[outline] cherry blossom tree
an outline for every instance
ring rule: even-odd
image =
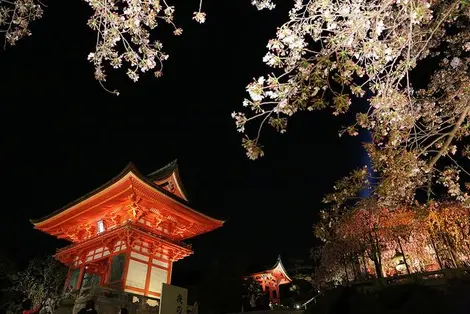
[[[382,262],[382,258],[385,242],[380,239],[384,237],[384,231],[381,225],[385,213],[379,210],[367,201],[352,210],[337,213],[331,210],[329,214],[322,210],[322,220],[315,226],[316,236],[326,243],[330,244],[326,246],[327,250],[322,254],[328,259],[333,260],[338,259],[343,260],[344,268],[344,272],[348,280],[358,276],[357,271],[353,271],[354,276],[348,276],[348,268],[351,263],[363,268],[366,275],[368,274],[369,264],[370,260],[373,264],[374,271],[377,278],[383,277]],[[322,261],[327,265],[331,262]],[[337,254],[342,255],[341,259]]]
[[[96,32],[96,49],[88,55],[88,59],[95,66],[95,77],[106,90],[118,96],[119,92],[109,90],[103,85],[106,81],[107,71],[111,69],[123,69],[131,80],[135,82],[139,80],[140,75],[152,71],[156,77],[161,77],[163,73],[163,63],[169,56],[164,52],[162,43],[154,38],[152,34],[160,23],[166,23],[172,26],[174,35],[179,36],[184,31],[174,23],[175,7],[165,0],[126,0],[122,1],[106,0],[85,0],[94,12],[88,21],[88,26]],[[30,28],[30,23],[42,17],[44,5],[38,0],[0,0],[0,32],[5,34],[5,45],[13,45],[23,37],[31,35]],[[202,0],[200,0],[198,10],[194,12],[193,19],[199,23],[205,23],[206,15],[202,10]]]
[[[320,265],[316,281],[342,283],[372,276],[378,278],[400,274],[409,274],[451,268],[468,267],[470,252],[470,232],[469,228],[470,218],[470,211],[457,201],[432,201],[424,205],[419,204],[392,209],[381,207],[375,199],[366,199],[355,204],[353,208],[338,210],[334,208],[322,211],[320,220],[315,226],[315,235],[325,243],[318,250]]]
[[[439,204],[435,202],[431,202],[428,213],[425,221],[428,227],[429,231],[435,242],[436,250],[441,251],[441,263],[448,264],[452,267],[464,267],[469,266],[470,242],[469,233],[469,224],[470,222],[468,209],[448,202]]]
[[[246,133],[254,127],[254,137],[245,136],[242,141],[248,157],[254,160],[264,155],[260,140],[264,126],[269,125],[282,134],[287,131],[288,117],[299,112],[328,109],[335,115],[352,113],[355,118],[350,125],[339,131],[339,135],[357,136],[361,131],[371,133],[372,141],[364,145],[371,161],[372,169],[358,169],[336,183],[333,192],[325,196],[324,202],[330,207],[321,212],[321,221],[315,225],[315,235],[325,243],[319,250],[320,272],[326,280],[340,282],[359,278],[361,272],[378,277],[393,275],[404,270],[408,273],[465,265],[469,250],[467,224],[469,220],[470,197],[465,176],[470,175],[465,166],[465,158],[469,159],[470,111],[470,6],[467,0],[442,1],[428,0],[319,0],[296,0],[289,14],[289,20],[278,28],[276,37],[268,42],[268,51],[263,60],[275,72],[255,79],[246,87],[249,97],[242,102],[246,110],[232,114],[239,132]],[[253,0],[253,4],[259,9],[274,9],[274,4],[269,0]],[[371,198],[363,200],[357,198],[362,189],[372,190]],[[365,100],[369,108],[362,108]],[[424,74],[423,68],[432,69]]]
[[[470,147],[467,142],[470,134],[470,80],[469,76],[470,28],[470,7],[467,0],[440,1],[430,0],[371,0],[307,1],[297,0],[289,14],[289,20],[278,28],[276,37],[268,42],[268,51],[263,60],[275,72],[256,79],[246,87],[249,97],[242,102],[247,111],[232,114],[239,132],[244,133],[249,125],[255,125],[254,137],[244,136],[242,143],[250,159],[256,159],[264,155],[260,140],[262,128],[268,124],[281,133],[286,132],[289,117],[301,111],[328,109],[335,115],[351,112],[357,117],[350,125],[339,131],[340,135],[357,136],[361,129],[372,133],[372,142],[364,145],[372,161],[373,169],[378,177],[372,190],[381,204],[388,207],[414,203],[416,191],[427,189],[432,197],[433,186],[440,185],[446,187],[449,196],[470,207],[469,185],[464,182],[463,175],[470,174],[459,161],[465,157],[469,157]],[[333,197],[355,196],[357,191],[370,184],[366,171],[358,170],[343,181],[344,188],[336,187],[337,192]],[[273,9],[273,3],[268,0],[253,0],[258,9]],[[432,75],[421,77],[423,67],[433,68]],[[361,99],[366,100],[369,105],[364,112]]]

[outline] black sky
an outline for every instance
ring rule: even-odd
[[[134,84],[121,73],[111,75],[111,86],[120,89],[121,96],[108,95],[93,78],[93,67],[85,58],[93,48],[95,37],[85,24],[90,11],[84,1],[49,1],[43,19],[33,24],[33,36],[0,53],[1,105],[2,211],[1,228],[5,231],[1,244],[2,250],[20,263],[42,252],[53,253],[58,243],[51,237],[34,230],[28,220],[48,214],[104,183],[122,170],[130,160],[144,173],[149,173],[178,157],[181,176],[191,202],[198,211],[229,220],[222,229],[200,237],[192,241],[196,255],[182,262],[187,264],[234,255],[261,259],[281,254],[288,257],[307,254],[313,242],[312,228],[324,194],[330,190],[334,182],[361,162],[359,142],[337,138],[337,128],[342,122],[327,112],[301,114],[291,120],[287,134],[279,135],[270,131],[264,132],[265,158],[255,162],[246,159],[230,113],[240,110],[246,87],[253,77],[268,73],[261,60],[266,51],[267,40],[275,35],[276,26],[286,19],[290,1],[273,12],[259,12],[245,0],[206,0],[204,4],[208,19],[206,24],[200,25],[190,20],[198,2],[185,0],[176,2],[176,22],[184,28],[184,36],[176,37],[162,31],[160,37],[170,58],[165,64],[164,78],[143,77],[140,83]]]

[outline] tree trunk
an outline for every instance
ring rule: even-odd
[[[443,154],[448,148],[460,127],[465,120],[467,115],[470,111],[470,105],[468,105],[462,112],[459,118],[456,122],[453,128],[449,134],[447,138],[437,154],[431,159],[427,165],[428,171],[431,171],[436,163]]]
[[[374,229],[374,239],[375,249],[377,261],[378,270],[380,274],[380,278],[384,278],[383,277],[381,258],[381,253],[380,246],[377,234],[377,233]]]
[[[345,272],[347,282],[349,283],[349,279],[347,269],[346,259],[343,257],[343,264]]]
[[[432,246],[436,254],[436,258],[437,258],[440,269],[443,270],[443,266],[441,260],[436,246],[433,238],[433,236],[430,232],[430,238]]]
[[[428,177],[427,194],[427,201],[429,202],[431,198],[432,188],[432,172],[433,174],[432,170],[429,170]]]
[[[377,278],[379,279],[383,278],[382,270],[381,269],[381,265],[379,261],[378,261],[376,257],[374,258],[373,259],[373,260],[376,272]]]
[[[468,235],[465,235],[464,231],[461,225],[459,226],[460,228],[458,229],[460,229],[463,239],[467,239]],[[467,249],[467,254],[470,254],[470,246],[468,242],[466,241],[465,241]]]
[[[368,271],[366,263],[366,259],[365,254],[364,252],[362,257],[364,269],[364,273],[367,279],[368,276]]]
[[[451,255],[452,260],[454,264],[455,268],[457,268],[459,267],[459,263],[454,251],[454,249],[450,242],[448,237],[446,233],[444,236],[444,238],[445,240],[448,248]]]
[[[377,279],[379,279],[383,278],[382,270],[381,266],[381,262],[379,258],[380,255],[380,251],[377,244],[376,239],[375,241],[374,236],[370,232],[369,236],[371,248],[371,251],[369,255],[372,260],[373,261],[377,277]]]
[[[356,255],[353,259],[353,266],[355,278],[355,280],[358,280],[360,278],[361,272],[360,268],[361,268],[360,264],[359,255]]]
[[[411,274],[408,263],[407,262],[406,256],[401,244],[401,242],[399,236],[397,236],[397,241],[401,252],[403,256],[403,258],[407,271],[407,273],[410,275]]]

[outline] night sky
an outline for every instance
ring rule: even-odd
[[[280,6],[273,12],[257,11],[248,0],[207,0],[204,5],[208,20],[201,26],[190,19],[199,1],[176,1],[176,22],[185,29],[182,37],[174,37],[167,28],[158,31],[170,58],[165,64],[164,78],[156,79],[149,74],[136,85],[119,72],[111,75],[109,88],[119,88],[121,96],[107,94],[93,78],[93,68],[86,57],[94,48],[95,35],[86,25],[87,16],[91,11],[83,1],[49,1],[44,17],[33,25],[33,35],[0,53],[1,101],[2,215],[2,252],[21,264],[40,253],[53,253],[62,244],[49,236],[33,229],[28,219],[43,217],[113,178],[131,161],[144,173],[149,173],[178,158],[180,174],[191,204],[199,211],[228,221],[223,228],[192,240],[195,255],[179,263],[191,267],[205,261],[238,256],[274,264],[277,253],[286,258],[307,255],[314,241],[312,230],[324,194],[330,190],[335,181],[363,162],[360,139],[339,139],[336,130],[346,121],[334,117],[328,112],[302,113],[291,119],[287,134],[281,135],[267,129],[263,134],[266,157],[256,162],[248,161],[240,144],[241,135],[237,133],[230,112],[240,110],[246,87],[252,78],[272,71],[262,64],[268,39],[274,37],[277,26],[286,20],[290,2]]]

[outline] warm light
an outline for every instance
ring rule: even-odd
[[[97,223],[97,229],[98,229],[97,233],[99,234],[105,231],[104,223],[103,220],[99,220]]]
[[[155,307],[158,306],[158,302],[157,300],[149,299],[145,302],[151,307]]]
[[[401,264],[396,265],[396,267],[395,267],[398,272],[404,272],[406,269],[406,265],[403,263],[399,263]]]
[[[295,307],[296,309],[300,309],[300,305],[298,304],[296,304]]]

